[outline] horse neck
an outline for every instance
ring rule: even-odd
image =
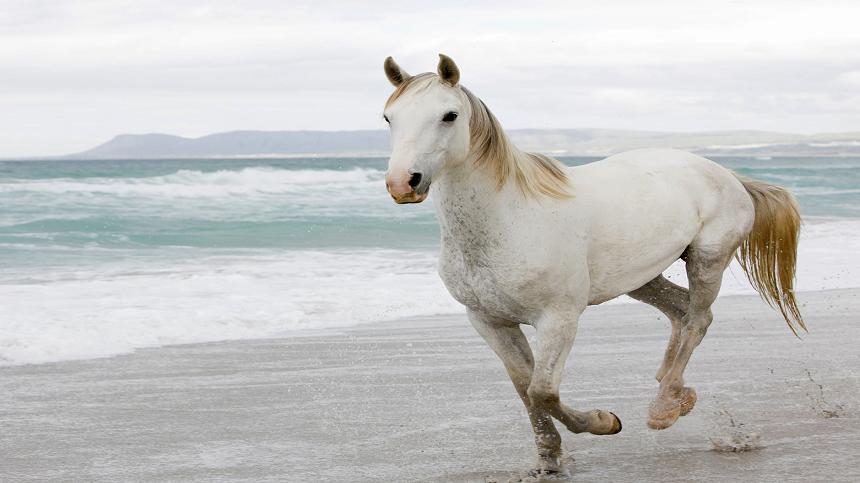
[[[508,180],[500,190],[498,180],[486,172],[487,170],[477,165],[475,159],[471,157],[464,162],[448,170],[433,183],[433,198],[443,235],[455,242],[474,243],[474,237],[481,233],[487,233],[486,227],[506,226],[526,205],[513,180]],[[522,152],[512,146],[511,154],[515,155]]]

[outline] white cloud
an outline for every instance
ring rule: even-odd
[[[836,82],[842,84],[856,87],[860,87],[860,70],[853,70],[855,71],[846,72],[841,74],[836,78]]]
[[[411,73],[434,70],[437,52],[451,55],[461,67],[464,83],[485,100],[508,127],[592,127],[683,130],[750,128],[799,132],[860,130],[860,102],[856,72],[860,72],[860,31],[854,26],[860,7],[841,2],[633,2],[496,2],[492,8],[481,2],[267,1],[13,1],[0,5],[0,156],[61,154],[92,146],[122,132],[163,132],[191,136],[236,129],[361,129],[378,127],[378,113],[390,89],[381,72],[382,59],[391,54]]]

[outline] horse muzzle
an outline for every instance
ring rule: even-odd
[[[395,202],[399,204],[420,203],[426,199],[429,191],[430,182],[429,177],[425,177],[420,173],[409,173],[408,176],[394,176],[389,173],[386,176],[386,188]]]

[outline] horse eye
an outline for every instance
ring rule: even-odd
[[[452,122],[457,119],[458,115],[457,113],[453,112],[449,112],[444,116],[442,120],[445,122]]]
[[[390,124],[390,122],[388,118],[386,117],[388,116],[383,115],[383,120],[384,118],[385,122]]]

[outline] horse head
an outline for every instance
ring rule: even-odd
[[[448,165],[466,160],[470,149],[470,118],[472,110],[468,99],[459,84],[459,70],[451,58],[441,54],[437,74],[427,73],[411,76],[388,56],[384,65],[386,74],[390,82],[397,88],[388,101],[384,110],[384,118],[390,125],[392,153],[385,179],[388,191],[396,203],[419,203],[426,199],[432,179]]]

